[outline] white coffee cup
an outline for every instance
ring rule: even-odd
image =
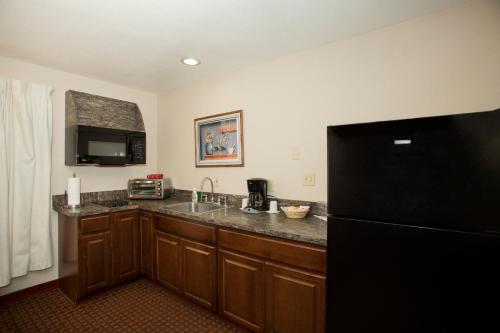
[[[243,198],[242,200],[242,204],[241,208],[243,209],[247,207],[248,205],[248,198]]]
[[[278,212],[278,208],[277,201],[273,200],[274,201],[270,201],[270,206],[269,211],[273,213],[277,213]]]

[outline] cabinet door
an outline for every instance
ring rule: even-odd
[[[140,274],[139,259],[139,226],[138,213],[136,212],[113,213],[112,224],[113,260],[113,281],[114,283],[123,281],[136,276]]]
[[[160,232],[157,232],[155,237],[156,241],[155,242],[156,252],[155,256],[156,260],[155,270],[156,274],[156,280],[165,286],[175,291],[180,293],[182,285],[181,282],[181,251],[180,238],[176,236]]]
[[[183,289],[183,295],[200,304],[213,310],[216,310],[216,252],[214,247],[199,243],[182,239],[182,267]]]
[[[274,264],[266,263],[265,269],[266,281],[266,331],[276,333],[300,333],[304,332],[321,333],[325,331],[325,282],[326,278],[324,276]]]
[[[153,241],[153,233],[154,227],[153,222],[153,218],[151,213],[141,212],[139,217],[140,221],[140,250],[141,272],[152,280],[154,276],[153,271],[153,264],[154,266],[153,257],[153,250],[154,246]]]
[[[256,259],[222,250],[219,250],[218,256],[219,268],[219,310],[221,315],[242,325],[256,332],[262,332],[264,320],[264,277],[263,270],[264,262]]]
[[[80,241],[80,251],[81,255],[80,262],[80,266],[82,274],[80,282],[81,288],[80,295],[111,285],[111,235],[109,231],[101,233],[81,236]]]

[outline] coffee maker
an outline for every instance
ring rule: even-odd
[[[248,208],[254,209],[258,211],[268,211],[268,203],[267,186],[268,184],[266,179],[258,178],[247,179],[248,192],[249,190]]]

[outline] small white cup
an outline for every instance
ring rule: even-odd
[[[243,198],[242,200],[242,204],[241,208],[243,209],[247,207],[248,205],[248,198]]]
[[[273,200],[274,201],[270,201],[270,206],[269,211],[273,213],[277,213],[278,212],[278,208],[277,201]]]

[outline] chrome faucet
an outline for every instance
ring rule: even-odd
[[[200,189],[203,193],[203,187],[206,180],[208,180],[210,182],[211,186],[211,197],[210,202],[214,203],[214,195],[213,188],[214,188],[212,179],[208,177],[206,177],[202,179],[200,187]]]

